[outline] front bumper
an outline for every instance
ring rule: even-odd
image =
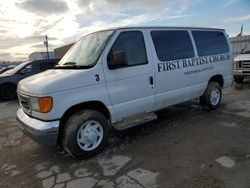
[[[31,117],[26,114],[22,109],[23,108],[19,108],[17,112],[17,119],[19,123],[19,127],[24,133],[30,137],[35,141],[43,145],[56,145],[59,131],[59,121],[50,121],[48,122],[39,120]]]
[[[241,69],[237,69],[233,71],[233,75],[236,76],[250,76],[250,70],[248,69],[249,70]]]

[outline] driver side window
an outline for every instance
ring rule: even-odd
[[[147,58],[145,44],[142,32],[138,31],[130,31],[126,32],[121,32],[114,43],[109,53],[108,57],[108,61],[113,61],[113,55],[118,52],[124,52],[126,58],[127,64],[127,65],[123,67],[128,67],[138,65],[147,64]]]

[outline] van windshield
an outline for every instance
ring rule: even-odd
[[[94,66],[97,62],[103,50],[108,42],[110,38],[113,33],[113,29],[108,31],[103,31],[90,34],[87,35],[81,38],[64,56],[61,60],[56,67],[57,68],[90,68]]]
[[[250,43],[242,50],[242,54],[250,54]]]

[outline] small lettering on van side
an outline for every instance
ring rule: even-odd
[[[197,69],[184,72],[185,75],[188,75],[202,72],[214,69],[214,67],[212,66],[210,67],[206,67],[201,69]]]
[[[201,65],[214,63],[221,62],[226,60],[230,60],[230,54],[226,53],[228,54],[223,54],[217,55],[207,56],[195,58],[184,59],[180,60],[176,60],[164,62],[158,63],[158,72],[170,71],[183,68],[193,67]]]

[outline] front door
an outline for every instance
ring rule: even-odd
[[[155,101],[154,92],[154,72],[153,63],[151,59],[149,50],[145,44],[146,37],[144,37],[143,31],[131,31],[127,31],[117,32],[111,43],[107,48],[106,55],[104,55],[104,70],[106,79],[107,87],[109,94],[111,102],[115,110],[116,114],[116,120],[120,120],[124,118],[129,116],[148,112],[153,110],[154,104],[154,99]],[[125,54],[127,65],[119,67],[120,68],[110,69],[108,66],[108,61],[112,61],[113,56],[111,55],[117,52],[121,52],[121,50]]]

